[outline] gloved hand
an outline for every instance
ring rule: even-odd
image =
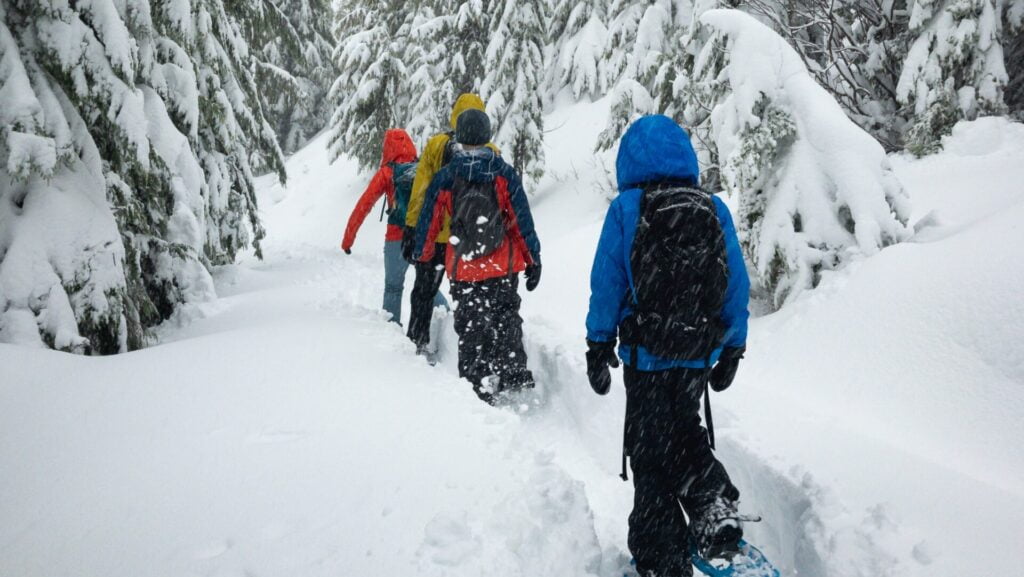
[[[730,386],[736,374],[739,362],[745,352],[745,347],[734,348],[730,347],[725,347],[716,364],[711,371],[709,379],[709,384],[712,390],[719,392],[723,391]]]
[[[351,249],[346,247],[343,243],[341,246],[341,248],[346,255],[350,255],[351,253]]]
[[[407,262],[415,264],[413,253],[415,241],[415,227],[406,226],[403,231],[402,243],[401,248],[403,257]]]
[[[588,350],[586,354],[587,364],[587,376],[593,390],[600,395],[606,395],[610,389],[611,380],[609,366],[613,368],[619,367],[619,360],[615,352],[615,341],[605,342],[596,342],[587,340]]]
[[[525,273],[526,282],[525,286],[527,291],[533,291],[538,285],[540,280],[542,267],[538,261],[537,263],[526,266]]]

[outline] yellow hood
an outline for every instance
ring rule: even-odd
[[[478,95],[470,93],[464,93],[458,97],[453,107],[450,119],[451,130],[455,130],[458,117],[463,112],[467,110],[473,109],[485,111],[485,103]]]

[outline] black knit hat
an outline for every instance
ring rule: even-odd
[[[478,146],[487,144],[491,138],[491,125],[488,115],[483,111],[475,109],[470,109],[461,113],[457,119],[455,135],[456,141],[461,144],[473,146]]]

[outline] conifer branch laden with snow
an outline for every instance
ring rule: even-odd
[[[548,21],[546,0],[502,0],[496,3],[499,11],[495,14],[486,56],[490,67],[481,89],[494,124],[494,142],[500,146],[518,172],[536,182],[544,173],[543,128],[544,103],[542,96],[542,89],[545,66],[544,53],[545,27]]]
[[[982,115],[1001,115],[1007,112],[1003,92],[1009,80],[1004,59],[1003,42],[1004,26],[1018,27],[1024,14],[1024,2],[1017,0],[915,0],[911,8],[909,29],[918,36],[909,49],[897,89],[898,100],[914,107],[915,118],[907,137],[908,150],[918,155],[934,152],[941,146],[941,137],[950,133],[954,124],[960,119],[973,119]]]
[[[18,0],[0,5],[0,96],[4,104],[0,124],[0,341],[43,345],[79,353],[109,354],[143,347],[146,329],[168,318],[182,304],[214,297],[208,265],[232,261],[238,251],[263,237],[253,189],[253,166],[266,166],[284,176],[282,159],[273,129],[264,117],[249,51],[236,15],[219,0],[165,2],[92,0],[70,4],[57,0]]]
[[[794,50],[778,35],[748,15],[733,10],[712,10],[699,16],[706,33],[693,35],[691,49],[696,56],[692,77],[679,85],[689,124],[700,136],[699,141],[711,144],[720,169],[722,188],[738,202],[737,226],[757,284],[776,307],[819,282],[823,271],[838,269],[857,255],[869,255],[908,237],[909,204],[904,190],[894,175],[882,146],[847,117],[839,105],[812,77]]]
[[[552,97],[556,96],[564,87],[569,89],[574,99],[591,98],[601,95],[605,88],[601,80],[600,69],[603,51],[607,41],[608,31],[605,23],[606,7],[603,1],[558,0],[554,6],[547,41],[553,52],[548,69],[548,86]]]
[[[331,28],[333,10],[329,0],[264,0],[255,5],[245,30],[249,44],[255,48],[256,79],[264,101],[264,112],[278,137],[282,150],[288,153],[296,151],[327,124],[330,117],[327,95],[330,86],[337,74],[333,59],[334,40]]]

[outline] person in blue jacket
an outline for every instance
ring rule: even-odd
[[[665,358],[636,343],[621,343],[617,352],[623,363],[627,400],[624,454],[630,458],[635,490],[634,508],[629,518],[629,546],[642,576],[673,577],[693,575],[690,560],[690,538],[704,558],[720,556],[737,547],[742,533],[736,505],[740,494],[712,450],[713,439],[702,425],[699,412],[701,395],[706,394],[708,383],[716,392],[729,387],[745,348],[748,315],[749,280],[730,211],[717,196],[710,197],[723,236],[727,280],[719,316],[723,336],[708,354],[695,358]],[[657,115],[637,119],[622,136],[616,164],[619,193],[607,212],[591,272],[591,295],[586,323],[588,347],[587,368],[589,381],[597,394],[606,394],[610,386],[609,367],[617,367],[616,338],[627,338],[623,329],[633,318],[636,288],[631,256],[645,191],[670,187],[698,188],[699,178],[698,162],[688,134],[669,117]]]

